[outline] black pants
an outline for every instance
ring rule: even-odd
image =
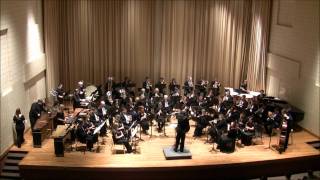
[[[196,137],[200,137],[202,134],[203,129],[204,127],[200,125],[197,125],[194,132],[194,136]]]
[[[285,151],[287,149],[290,136],[291,130],[291,129],[289,126],[287,129],[285,142],[284,147]]]
[[[107,127],[106,122],[101,129],[100,132],[100,136],[106,136],[107,134]]]
[[[161,118],[157,120],[158,126],[158,130],[162,130],[162,128],[163,128],[165,123],[165,119],[163,118]]]
[[[36,122],[37,118],[29,117],[30,120],[31,130],[33,130],[33,128]]]
[[[142,120],[141,123],[142,130],[145,131],[149,130],[149,122],[146,120]]]
[[[121,139],[120,141],[119,139],[117,143],[121,143],[125,145],[123,146],[125,146],[128,153],[132,152],[132,147],[129,143],[128,140]]]
[[[22,143],[24,142],[24,133],[25,127],[16,127],[17,139],[17,145],[20,149]]]
[[[184,148],[185,138],[185,133],[183,132],[177,132],[176,141],[174,150],[177,151],[179,144],[180,146],[180,152],[183,152]]]

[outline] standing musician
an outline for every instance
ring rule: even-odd
[[[163,95],[167,94],[166,93],[165,91],[166,89],[166,85],[165,81],[163,77],[160,77],[159,81],[156,83],[155,87],[159,89],[159,93]]]
[[[149,96],[152,91],[152,84],[149,78],[150,77],[146,77],[144,82],[143,83],[143,87],[145,90],[145,91],[148,96],[149,98]]]
[[[282,113],[283,121],[282,123],[286,123],[287,125],[286,134],[286,138],[284,144],[284,150],[286,150],[288,145],[290,134],[293,127],[293,119],[288,110],[289,109],[282,109]]]
[[[114,80],[112,76],[109,76],[107,79],[107,81],[105,85],[105,92],[109,92],[107,91],[113,92],[115,85],[115,84]]]
[[[193,92],[194,88],[194,86],[193,81],[191,76],[188,76],[187,79],[184,84],[184,95],[186,96],[192,92]]]
[[[31,106],[30,113],[29,111],[29,116],[31,127],[32,131],[33,129],[35,124],[38,118],[40,118],[42,112],[45,112],[44,103],[43,101],[39,99],[38,101],[33,103]]]
[[[280,112],[278,107],[274,109],[274,126],[275,128],[279,128],[281,124],[282,116]]]
[[[55,90],[57,94],[57,100],[59,104],[63,104],[63,100],[65,95],[66,95],[65,91],[63,89],[63,85],[60,83],[56,90]]]
[[[13,118],[14,124],[15,122],[15,126],[17,137],[17,144],[18,148],[20,148],[22,143],[25,141],[24,137],[25,123],[25,119],[24,115],[22,115],[20,108],[17,108],[15,114]]]
[[[190,129],[189,121],[188,116],[188,114],[186,110],[182,105],[180,112],[176,115],[177,121],[178,119],[178,124],[176,130],[176,140],[174,150],[176,153],[178,150],[178,146],[180,151],[180,152],[184,152],[185,135]]]
[[[240,90],[245,93],[249,92],[248,91],[247,88],[247,80],[245,80],[241,83],[240,88]]]
[[[220,93],[220,87],[221,85],[219,81],[215,80],[213,82],[212,80],[212,85],[211,86],[213,93],[214,96],[218,96]]]
[[[82,80],[78,82],[78,93],[80,100],[86,99],[85,98],[85,92],[86,90],[84,84],[84,80],[83,82]]]
[[[174,93],[177,87],[178,89],[179,85],[177,83],[175,78],[173,78],[170,83],[169,86],[170,93],[171,95],[174,94]]]
[[[135,87],[135,83],[134,83],[126,76],[124,79],[123,83],[122,81],[122,86],[126,91],[129,97],[134,97],[135,95],[133,87]]]

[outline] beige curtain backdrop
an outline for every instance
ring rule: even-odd
[[[55,1],[45,0],[44,5],[44,18],[45,46],[47,58],[47,80],[49,90],[61,82],[69,89],[76,86],[77,81],[82,80],[94,84],[101,84],[105,82],[107,76],[114,76],[116,80],[121,80],[126,76],[132,79],[140,87],[145,76],[149,76],[154,82],[160,77],[164,77],[168,81],[174,77],[181,84],[189,74],[196,80],[203,78],[208,80],[219,79],[225,86],[238,87],[242,80],[248,78],[250,88],[256,90],[264,87],[270,12],[270,0],[136,0],[91,0]]]

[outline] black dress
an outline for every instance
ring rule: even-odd
[[[16,115],[13,117],[13,121],[14,121],[16,125],[17,141],[17,145],[20,149],[22,143],[24,142],[24,136],[25,124],[24,126],[25,117],[22,115]]]

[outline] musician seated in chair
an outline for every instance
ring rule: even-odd
[[[159,102],[156,109],[156,120],[158,124],[158,132],[161,132],[164,126],[165,126],[166,116],[166,111],[165,113],[162,109],[162,104],[163,103]]]
[[[97,114],[102,121],[105,121],[108,117],[107,110],[105,104],[105,102],[103,101],[101,101],[97,111]],[[100,136],[106,136],[107,131],[106,127],[107,129],[107,124],[105,123],[101,129],[100,132]]]
[[[79,121],[78,128],[77,126],[76,133],[77,138],[81,143],[85,143],[87,147],[87,149],[91,151],[92,148],[94,143],[97,142],[98,138],[97,136],[93,135],[94,126],[91,122],[87,122]]]
[[[264,120],[264,124],[265,132],[270,136],[272,135],[272,131],[274,127],[275,120],[274,119],[274,113],[272,111],[268,111],[268,115],[267,119]]]
[[[148,134],[149,127],[149,123],[147,118],[147,114],[145,112],[144,106],[139,106],[138,109],[138,122],[140,123],[142,130],[142,131],[144,134]]]
[[[62,104],[60,104],[58,111],[56,115],[53,120],[53,125],[55,130],[56,129],[58,125],[64,125],[65,123],[65,118],[63,110],[64,109],[64,105]]]
[[[162,111],[167,115],[171,113],[172,113],[173,109],[173,105],[171,100],[169,100],[168,95],[164,95],[164,99],[162,101]],[[166,116],[167,121],[170,121],[170,117],[172,116],[168,115],[170,116]]]
[[[125,129],[129,129],[130,125],[131,127],[132,121],[132,115],[129,114],[126,107],[122,107],[122,112],[120,114],[120,120],[123,125]]]
[[[129,138],[127,134],[126,136],[125,130],[123,125],[120,124],[122,123],[115,122],[112,128],[112,137],[115,145],[116,144],[122,144],[126,147],[127,153],[131,153],[132,151],[132,147],[129,143]]]
[[[209,120],[205,109],[202,109],[201,111],[201,115],[196,117],[196,126],[195,128],[193,137],[199,137],[203,134],[202,132],[204,128],[208,125],[208,122]]]
[[[255,129],[253,120],[253,116],[252,118],[251,116],[246,124],[245,128],[242,132],[241,137],[241,143],[248,146],[252,144],[252,137],[253,137],[255,133]]]
[[[236,123],[237,122],[231,122],[228,128],[228,137],[233,139],[237,139],[239,134],[239,130],[238,132],[239,129]]]
[[[86,140],[87,150],[91,151],[93,147],[93,144],[97,142],[98,140],[98,134],[94,134],[94,131],[95,127],[93,123],[91,122],[87,122],[89,123],[85,123],[84,128],[85,126],[86,136]]]

